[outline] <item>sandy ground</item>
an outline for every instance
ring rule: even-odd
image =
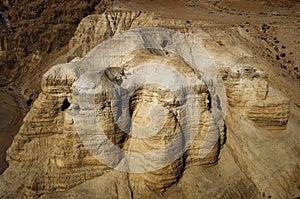
[[[237,0],[233,1],[229,0],[212,1],[206,0],[199,1],[195,0],[184,1],[180,0],[175,1],[171,0],[146,0],[142,1],[136,0],[119,0],[114,4],[113,8],[123,10],[135,10],[159,13],[163,17],[177,18],[191,20],[200,20],[207,23],[207,25],[231,25],[253,23],[262,23],[281,22],[294,19],[300,16],[300,1],[297,0],[293,1],[270,1],[256,0],[252,1],[244,0]]]

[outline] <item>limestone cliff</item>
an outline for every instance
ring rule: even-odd
[[[0,177],[0,198],[78,198],[82,197],[105,198],[236,198],[291,198],[299,196],[299,161],[297,143],[299,136],[293,127],[299,126],[298,120],[291,119],[290,99],[271,85],[267,75],[253,58],[254,56],[250,49],[237,45],[242,40],[234,35],[228,38],[232,31],[217,32],[222,39],[223,45],[215,38],[216,31],[204,27],[202,21],[190,21],[161,18],[153,13],[110,11],[103,14],[91,15],[82,20],[69,44],[69,50],[65,57],[69,63],[56,65],[43,75],[42,84],[42,91],[25,118],[22,126],[7,154],[9,167]],[[150,151],[164,149],[171,142],[171,150],[164,150],[159,154],[162,159],[156,159],[158,155],[146,156]],[[113,150],[97,150],[105,147],[108,142],[123,150],[119,153]],[[155,168],[147,171],[139,172],[142,166],[125,161],[130,160]],[[137,28],[158,27],[149,37],[144,31]],[[139,156],[126,156],[130,152],[146,154],[142,162]],[[187,132],[192,132],[195,136],[190,141]],[[158,131],[155,136],[150,133]],[[190,42],[191,35],[194,40]]]

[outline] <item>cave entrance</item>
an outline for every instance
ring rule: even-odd
[[[61,111],[65,111],[66,109],[70,107],[70,103],[66,97],[65,100],[64,99],[63,103],[61,107]]]

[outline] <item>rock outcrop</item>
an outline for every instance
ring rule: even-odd
[[[242,112],[241,114],[250,120],[254,122],[254,124],[263,127],[267,129],[271,129],[276,130],[285,129],[289,118],[290,107],[290,103],[289,99],[285,97],[279,92],[269,86],[268,81],[266,74],[259,70],[248,65],[243,66],[238,66],[228,69],[223,75],[223,79],[226,85],[226,92],[228,99],[228,104],[234,108],[240,110],[244,109],[244,113]]]
[[[207,197],[222,198],[244,197],[251,198],[267,197],[271,196],[275,198],[296,197],[299,192],[297,183],[299,166],[292,158],[297,158],[292,148],[285,159],[288,168],[280,173],[281,165],[273,165],[272,162],[280,161],[275,154],[270,161],[270,153],[275,153],[287,142],[292,142],[298,136],[293,132],[275,148],[267,152],[263,152],[277,141],[270,133],[286,134],[290,111],[289,100],[281,93],[270,85],[266,74],[251,63],[236,63],[239,58],[235,52],[247,52],[240,48],[236,47],[218,57],[218,51],[213,51],[216,45],[222,52],[231,47],[232,43],[224,47],[220,45],[206,32],[201,29],[201,22],[193,21],[194,28],[188,27],[185,20],[162,19],[152,13],[128,12],[117,11],[91,16],[83,19],[69,45],[70,49],[65,58],[72,62],[54,66],[42,78],[42,91],[25,118],[20,130],[7,154],[7,159],[10,166],[0,177],[0,198],[28,197],[37,198],[70,198],[102,194],[99,198],[115,197],[158,198],[159,196],[185,198]],[[142,30],[133,30],[124,38],[121,33],[134,28],[159,26],[167,29],[157,28],[149,38]],[[273,188],[271,176],[276,175],[282,182],[276,181]],[[196,43],[189,43],[190,34],[194,36]],[[162,152],[151,156],[151,152],[158,150]],[[255,139],[262,150],[256,149]],[[170,150],[161,150],[170,144]],[[266,144],[262,141],[274,138]],[[266,169],[271,163],[270,172]],[[226,92],[226,96],[222,96],[222,91]],[[189,139],[189,133],[195,136]],[[112,143],[117,149],[110,147]],[[138,157],[134,153],[144,155]],[[113,36],[112,40],[104,41]]]

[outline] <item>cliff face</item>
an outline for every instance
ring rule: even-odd
[[[45,64],[45,57],[52,53],[59,51],[62,47],[66,45],[75,32],[77,26],[82,18],[95,11],[95,6],[101,1],[75,1],[71,2],[49,1],[42,0],[40,1],[6,1],[2,2],[1,9],[4,9],[4,16],[11,26],[1,30],[1,53],[2,51],[1,68],[2,71],[19,70],[22,75],[26,77],[28,70],[35,71],[38,64]],[[15,73],[11,73],[5,77],[11,80],[16,77],[11,77]]]
[[[139,2],[115,1],[115,8],[102,14],[87,15],[95,11],[101,13],[107,3],[81,1],[63,2],[49,1],[38,2],[3,2],[11,6],[9,13],[13,12],[13,6],[24,3],[21,14],[14,13],[14,19],[5,12],[5,19],[9,19],[12,28],[19,24],[12,37],[5,36],[2,54],[8,60],[7,52],[11,49],[11,55],[18,55],[18,62],[11,71],[22,70],[25,77],[32,70],[41,75],[40,64],[46,67],[50,56],[57,58],[61,47],[68,43],[59,59],[53,62],[67,62],[53,67],[42,76],[41,92],[24,119],[20,129],[7,153],[8,168],[0,177],[0,198],[192,198],[295,198],[299,196],[299,107],[297,83],[297,70],[291,70],[299,58],[295,52],[277,60],[276,55],[282,51],[293,51],[295,47],[281,32],[280,16],[270,26],[246,23],[237,15],[236,21],[243,21],[241,25],[231,24],[230,15],[235,14],[240,10],[230,10],[231,6],[243,6],[238,4],[228,6],[228,1],[189,1],[187,7],[207,9],[219,16],[219,9],[229,12],[229,24],[211,24],[211,20],[187,20],[185,14],[179,19],[174,19],[169,12],[165,14],[164,3],[157,4],[161,14],[151,12],[127,11],[128,7],[139,10]],[[36,78],[21,83],[21,89],[27,88],[33,80],[39,82]],[[292,15],[289,31],[298,29]],[[7,38],[12,38],[13,48],[8,48]],[[33,23],[39,27],[35,29],[24,28]],[[251,22],[251,12],[244,15]],[[265,53],[265,46],[274,48]],[[180,1],[171,5],[177,9]],[[38,56],[32,49],[39,50]],[[285,62],[289,69],[282,67]],[[278,41],[283,42],[278,49]],[[6,34],[14,28],[5,30]],[[273,1],[266,4],[277,4]]]
[[[42,91],[25,118],[22,126],[7,154],[7,159],[10,165],[0,178],[0,196],[6,198],[24,197],[59,198],[102,197],[109,198],[157,198],[162,196],[168,198],[197,198],[201,197],[224,198],[271,198],[291,198],[299,195],[299,164],[297,153],[299,136],[295,130],[300,125],[290,108],[290,99],[271,85],[267,74],[260,69],[260,58],[252,59],[254,56],[251,50],[241,44],[243,40],[232,30],[202,29],[202,22],[162,18],[152,13],[112,11],[86,17],[82,20],[69,44],[69,50],[63,58],[70,63],[55,66],[42,76]],[[141,30],[123,37],[120,33],[137,28],[158,27],[149,37]],[[165,148],[169,143],[173,143],[173,149],[148,157],[146,153]],[[127,152],[117,152],[113,150],[102,151],[109,142]],[[155,169],[151,169],[142,174],[136,171],[151,164]],[[128,151],[146,155],[141,160],[139,156],[127,156]],[[215,77],[223,83],[208,80],[207,76],[220,73]],[[193,86],[175,87],[181,83],[181,78]],[[195,132],[195,137],[188,143],[188,132]],[[224,86],[221,91],[212,89],[212,85]],[[188,42],[190,35],[200,46]],[[169,164],[155,168],[166,160]],[[168,81],[170,75],[177,83]],[[146,82],[149,75],[152,82]],[[161,32],[161,27],[169,28]],[[104,41],[113,36],[112,40]],[[157,131],[156,135],[150,134]]]
[[[23,119],[25,115],[28,111],[32,103],[37,97],[41,90],[40,83],[42,74],[46,72],[59,55],[64,53],[67,48],[65,47],[73,36],[77,26],[83,17],[96,12],[102,13],[106,3],[103,1],[76,1],[68,2],[40,0],[34,1],[6,0],[0,2],[0,98],[2,103],[7,104],[16,104],[13,108],[1,106],[0,110],[1,124],[2,124],[0,129],[1,133],[0,139],[4,142],[1,147],[0,154],[0,172],[2,173],[7,166],[5,159],[5,152],[11,143],[14,136],[20,127]],[[10,112],[10,116],[6,118],[7,112]]]

